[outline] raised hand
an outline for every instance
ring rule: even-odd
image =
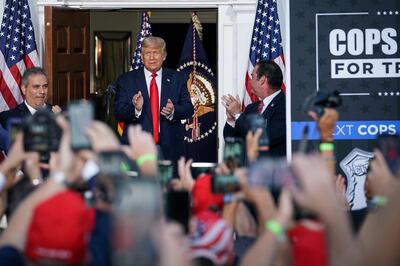
[[[143,98],[143,97],[140,90],[132,97],[132,103],[134,106],[136,110],[140,112],[142,110],[144,101]]]
[[[173,102],[169,99],[168,98],[166,106],[162,108],[161,113],[163,115],[168,118],[173,112],[174,110],[174,106]]]

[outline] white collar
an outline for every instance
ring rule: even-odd
[[[144,68],[144,73],[146,78],[152,77],[153,72],[151,72],[144,67],[143,70]],[[162,72],[162,68],[160,68],[156,73],[158,78],[159,77],[160,77]]]
[[[34,115],[36,113],[37,109],[34,108],[28,104],[26,100],[24,100],[24,102],[31,114]],[[43,108],[47,105],[45,103],[42,108]]]
[[[277,91],[263,99],[263,102],[264,104],[262,112],[265,111],[265,110],[272,101],[281,91],[282,90],[277,90]]]

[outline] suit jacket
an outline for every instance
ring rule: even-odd
[[[6,111],[0,112],[0,123],[3,128],[7,130],[8,129],[8,125],[7,124],[9,119],[14,118],[20,118],[22,119],[26,117],[31,115],[31,114],[25,102],[22,102],[22,103],[18,105],[14,108]],[[50,109],[51,111],[52,105],[46,104],[46,108]]]
[[[9,135],[7,131],[0,125],[0,152],[2,151],[6,151],[8,148],[9,139]]]
[[[161,87],[160,110],[165,107],[168,99],[171,99],[174,105],[174,112],[173,119],[169,120],[160,113],[160,127],[159,144],[165,159],[172,160],[176,160],[184,154],[184,125],[181,124],[180,120],[190,118],[193,114],[193,107],[186,85],[186,80],[182,73],[166,68],[162,68],[162,82]],[[140,124],[144,130],[152,134],[153,130],[149,94],[146,82],[143,68],[135,70],[122,74],[117,81],[117,93],[115,98],[114,107],[115,116],[117,121],[123,121],[125,126],[121,141],[124,145],[128,143],[127,132],[129,125],[135,125]],[[142,112],[139,118],[136,118],[134,107],[132,103],[132,98],[140,89],[144,102]]]
[[[272,101],[264,111],[261,115],[267,120],[267,129],[266,129],[269,139],[270,145],[269,150],[265,155],[273,157],[286,156],[286,109],[285,96],[282,90],[278,95],[274,97]],[[249,130],[249,126],[247,122],[247,115],[257,113],[257,108],[260,102],[260,101],[247,105],[244,111],[235,122],[235,128],[231,127],[227,122],[224,127],[223,134],[224,138],[229,137],[239,137],[245,139],[246,134]]]
[[[14,108],[6,111],[0,112],[0,121],[1,127],[7,131],[8,133],[8,121],[13,118],[18,118],[23,119],[26,117],[31,115],[31,114],[25,102],[22,102],[22,103],[18,105]],[[46,104],[46,108],[47,108],[51,110],[52,105]],[[7,137],[7,141],[3,143],[7,143],[6,144],[7,147],[8,145],[8,135]],[[2,143],[1,143],[2,146],[4,144]]]

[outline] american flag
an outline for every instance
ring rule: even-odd
[[[132,60],[131,68],[135,70],[136,70],[144,66],[141,57],[142,40],[143,41],[145,37],[150,36],[152,35],[151,30],[151,26],[149,12],[145,11],[143,12],[142,13],[141,20],[141,24],[139,34],[138,34],[136,47]],[[120,136],[122,136],[124,128],[124,122],[118,122],[117,125],[117,131]]]
[[[256,13],[251,42],[249,57],[248,67],[245,79],[245,89],[243,101],[244,105],[245,106],[259,99],[252,93],[250,84],[251,74],[254,68],[255,64],[261,60],[274,61],[280,66],[285,78],[285,68],[283,51],[280,27],[280,23],[278,15],[277,4],[277,0],[259,0],[257,6]],[[285,90],[285,85],[283,84],[281,89]]]
[[[36,45],[33,25],[31,19],[29,6],[27,0],[6,0],[0,32],[0,112],[14,107],[23,101],[20,89],[21,77],[25,69],[35,66],[39,66],[39,60]]]
[[[138,69],[144,66],[141,58],[141,54],[142,42],[143,41],[145,37],[150,36],[152,35],[151,30],[151,25],[149,16],[149,12],[145,11],[147,12],[142,12],[141,23],[140,31],[138,35],[136,47],[134,55],[132,59],[132,69]]]
[[[193,258],[206,257],[212,260],[217,265],[231,265],[232,261],[233,242],[232,235],[232,230],[227,222],[215,213],[210,211],[203,211],[195,214],[195,230],[191,234],[189,238],[190,250],[190,257]]]

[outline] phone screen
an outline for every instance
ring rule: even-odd
[[[400,137],[397,135],[382,135],[378,137],[378,144],[377,148],[381,151],[389,168],[392,173],[395,177],[400,170]]]
[[[229,169],[233,169],[237,167],[240,167],[244,165],[245,153],[244,149],[243,140],[239,138],[225,138],[225,143],[223,157],[225,163],[228,167]]]
[[[166,160],[162,160],[158,161],[158,168],[160,181],[163,187],[167,186],[173,177],[173,165],[172,161]]]
[[[260,128],[262,131],[262,133],[259,139],[259,147],[261,148],[270,146],[269,145],[269,139],[266,131],[267,125],[267,121],[259,114],[252,114],[248,116],[248,121],[250,128],[254,135],[255,131]]]
[[[93,105],[87,101],[83,100],[81,101],[77,101],[70,104],[68,108],[71,132],[71,145],[72,149],[76,150],[83,149],[90,149],[91,145],[90,146],[90,141],[85,132],[87,128],[93,120],[94,114]]]
[[[16,139],[16,135],[22,130],[22,122],[23,122],[21,118],[10,118],[8,122],[8,129],[10,142],[11,144],[14,143],[15,139]]]
[[[100,169],[100,173],[111,176],[115,177],[116,176],[130,176],[130,172],[137,171],[137,170],[133,162],[128,158],[126,154],[121,151],[106,151],[98,153],[97,158],[98,165]]]
[[[212,192],[215,194],[223,194],[236,192],[240,190],[240,186],[239,181],[237,177],[233,175],[214,175],[212,179]]]

